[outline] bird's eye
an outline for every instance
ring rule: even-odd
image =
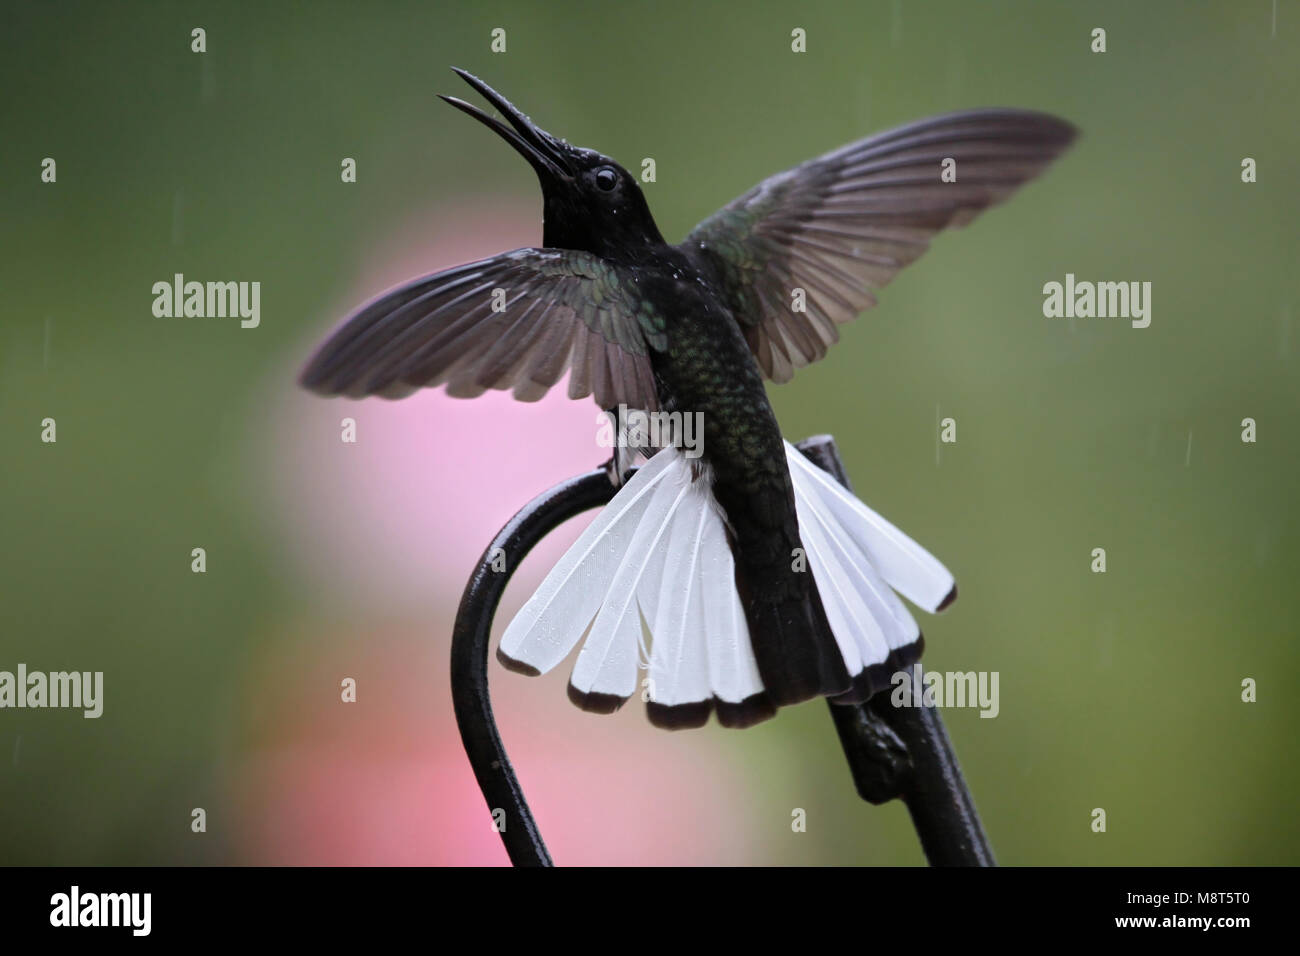
[[[618,174],[611,168],[607,166],[599,168],[596,172],[595,177],[596,184],[602,191],[610,191],[614,189],[618,181]]]

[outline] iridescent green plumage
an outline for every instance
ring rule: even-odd
[[[325,344],[302,377],[305,384],[325,393],[393,395],[444,383],[455,396],[508,387],[521,399],[537,399],[569,370],[571,397],[593,396],[602,407],[678,411],[703,415],[703,469],[725,518],[735,560],[736,580],[768,704],[787,704],[819,694],[856,698],[873,692],[867,669],[852,683],[831,632],[813,576],[798,570],[799,526],[783,442],[762,378],[783,382],[838,341],[837,327],[875,303],[874,293],[924,252],[936,231],[965,223],[1036,175],[1074,138],[1071,126],[1047,115],[1015,110],[976,110],[930,119],[861,140],[770,178],[704,221],[677,247],[663,241],[637,180],[609,157],[564,143],[539,128],[484,82],[460,73],[506,117],[506,123],[462,101],[445,98],[507,139],[536,169],[543,190],[544,248],[520,249],[408,283],[359,311]]]

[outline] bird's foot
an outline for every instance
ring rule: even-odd
[[[604,469],[612,484],[615,489],[621,489],[627,479],[627,473],[634,456],[621,448],[616,448],[610,460],[605,463]]]

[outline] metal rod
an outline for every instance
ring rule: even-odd
[[[586,510],[606,504],[616,492],[606,469],[600,469],[567,481],[535,498],[511,519],[484,552],[463,594],[453,633],[451,660],[452,695],[457,722],[469,760],[490,810],[504,812],[500,834],[512,863],[517,866],[552,866],[552,862],[508,758],[492,713],[487,676],[491,627],[500,598],[515,568],[538,541],[560,524]],[[874,804],[901,798],[909,810],[926,856],[932,865],[995,866],[994,858],[937,708],[929,707],[894,708],[885,692],[863,705],[828,705],[860,796]],[[829,436],[817,436],[798,445],[810,459],[852,490],[834,442]]]
[[[587,510],[608,503],[615,491],[607,472],[602,469],[569,480],[539,496],[518,512],[500,531],[479,560],[462,597],[453,632],[451,655],[452,700],[463,744],[490,811],[503,811],[500,834],[512,864],[519,866],[552,866],[552,862],[510,763],[494,719],[488,685],[488,663],[491,626],[500,598],[515,568],[540,539],[563,522]]]
[[[934,706],[894,707],[888,693],[879,693],[862,705],[828,704],[859,793],[871,803],[883,803],[895,797],[902,799],[909,811],[928,860],[934,866],[995,866],[996,862],[948,736],[939,710]],[[829,436],[815,436],[797,445],[807,457],[851,491],[852,487],[833,439]],[[923,674],[918,663],[915,676]]]

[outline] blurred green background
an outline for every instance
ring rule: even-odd
[[[860,495],[936,553],[958,575],[962,599],[940,619],[923,618],[930,669],[999,671],[1000,716],[950,709],[946,721],[1000,862],[1011,864],[1235,864],[1300,862],[1296,761],[1300,404],[1296,184],[1300,177],[1300,3],[857,2],[733,3],[6,4],[0,16],[0,444],[0,668],[104,670],[106,714],[95,722],[66,711],[0,711],[0,863],[500,862],[456,743],[443,661],[466,561],[431,576],[426,603],[352,600],[348,572],[373,556],[338,553],[333,587],[302,571],[305,550],[277,515],[276,475],[331,475],[328,455],[308,462],[283,437],[298,365],[345,307],[383,287],[360,266],[397,236],[434,228],[453,262],[493,251],[456,244],[478,206],[513,215],[512,246],[540,242],[540,208],[533,174],[512,151],[434,96],[467,93],[449,65],[480,74],[556,135],[659,170],[646,195],[670,240],[763,177],[873,131],[949,109],[996,104],[1050,110],[1078,124],[1083,138],[1044,178],[906,270],[822,363],[770,393],[787,436],[834,433]],[[558,861],[637,861],[614,850],[640,832],[654,862],[922,863],[905,810],[859,803],[822,703],[806,704],[746,733],[653,731],[635,701],[610,720],[576,712],[554,680],[539,693],[492,667],[498,698],[525,694],[540,733],[516,751],[524,786],[577,822],[553,851]],[[178,271],[194,279],[261,281],[261,327],[242,331],[235,320],[153,318],[151,286]],[[1081,279],[1152,281],[1152,324],[1043,318],[1041,286],[1070,271]],[[625,798],[649,784],[669,791],[714,780],[716,800],[648,821]],[[367,701],[392,708],[346,711],[328,656],[347,659]],[[516,500],[492,501],[472,550],[549,475]],[[440,449],[437,468],[475,474],[475,447]],[[469,509],[469,495],[411,500],[413,511]],[[505,420],[482,446],[508,446],[527,419]],[[936,419],[955,418],[959,441],[936,452]],[[542,778],[561,753],[584,785]],[[318,444],[337,443],[339,408],[329,407]],[[399,754],[412,773],[399,782],[375,749]],[[605,773],[625,747],[636,753],[636,772]],[[210,571],[191,574],[190,548],[206,546]],[[340,183],[341,158],[357,158],[358,183]],[[792,807],[809,811],[808,833],[791,833]],[[190,808],[206,808],[208,832],[191,833]],[[57,445],[39,441],[44,417],[58,420]],[[790,53],[792,28],[807,30],[808,53]],[[1093,27],[1107,29],[1107,53],[1089,52]],[[1239,181],[1245,156],[1258,160],[1258,183]],[[1090,573],[1094,547],[1107,549],[1108,573]],[[1242,418],[1258,421],[1258,443],[1240,441]],[[57,159],[57,184],[39,181],[45,156]],[[1239,701],[1245,677],[1258,680],[1258,703]],[[207,30],[207,53],[190,52],[192,28]],[[1107,809],[1108,833],[1090,831],[1094,807]],[[506,53],[488,50],[495,27],[507,31]],[[306,792],[325,810],[295,816]]]

